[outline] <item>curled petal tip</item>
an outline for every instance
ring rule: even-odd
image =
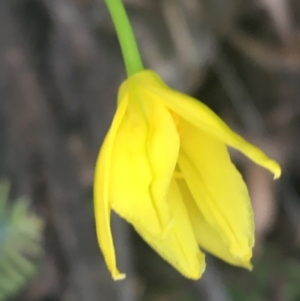
[[[274,179],[278,179],[281,175],[281,169],[279,169],[277,174],[274,175]]]
[[[277,162],[272,160],[270,163],[270,170],[274,175],[273,179],[275,180],[279,178],[280,178],[281,174],[281,168]]]
[[[256,161],[257,160],[252,160],[254,161],[258,164],[260,165],[271,172],[274,176],[273,178],[274,180],[279,178],[281,175],[281,168],[279,164],[276,161],[269,158],[265,156],[263,157],[265,157],[262,161],[261,159]]]

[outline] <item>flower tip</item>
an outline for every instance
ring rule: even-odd
[[[113,280],[116,281],[122,280],[126,278],[126,274],[121,273],[117,271],[113,273],[112,276]]]
[[[193,271],[188,278],[192,279],[193,280],[199,280],[202,276],[205,271],[206,267],[206,263],[203,259],[203,254],[198,254],[198,259],[200,264],[201,261],[201,264],[196,265]]]
[[[192,272],[185,276],[188,278],[192,280],[196,280],[195,281],[199,280],[202,276],[205,270],[206,266],[206,264],[202,264],[200,268],[198,267],[195,268]]]
[[[203,254],[199,252],[198,256],[198,261],[191,264],[187,267],[187,265],[185,265],[185,269],[179,269],[182,275],[191,280],[195,280],[195,281],[199,280],[202,276],[206,268],[206,263],[205,263]]]
[[[244,263],[244,267],[249,271],[252,271],[253,270],[253,266],[251,262],[249,261]]]

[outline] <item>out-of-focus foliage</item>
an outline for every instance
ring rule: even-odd
[[[41,243],[42,237],[43,222],[39,217],[29,212],[29,202],[27,198],[22,197],[14,201],[13,206],[8,206],[9,192],[9,186],[7,182],[1,182],[0,185],[0,300],[5,300],[9,297],[14,294],[36,273],[37,269],[36,259],[42,255],[43,248]]]
[[[296,256],[287,255],[280,251],[276,245],[268,244],[265,248],[261,257],[255,263],[254,271],[249,275],[243,273],[231,274],[227,279],[228,288],[232,296],[233,300],[255,301],[274,300],[286,300],[288,301],[299,300],[300,296],[300,289],[299,285],[300,281],[300,263]]]

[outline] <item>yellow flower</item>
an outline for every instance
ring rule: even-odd
[[[269,170],[278,178],[281,172],[279,165],[268,157],[260,150],[247,142],[231,130],[220,118],[201,102],[170,88],[152,71],[146,70],[129,77],[120,88],[118,98],[118,107],[110,129],[103,144],[96,164],[94,188],[96,224],[98,240],[108,267],[115,280],[122,279],[125,275],[119,272],[116,265],[116,258],[110,226],[110,215],[113,210],[131,224],[144,240],[166,260],[185,276],[192,279],[200,278],[205,268],[205,257],[199,247],[234,265],[251,268],[250,262],[254,240],[254,230],[253,215],[247,189],[240,174],[230,160],[226,145],[239,150],[256,163]]]

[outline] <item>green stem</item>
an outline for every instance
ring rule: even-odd
[[[140,55],[134,34],[129,20],[123,4],[121,0],[105,0],[107,6],[113,21],[117,34],[121,48],[128,76],[131,76],[143,70],[144,70],[143,64]]]

